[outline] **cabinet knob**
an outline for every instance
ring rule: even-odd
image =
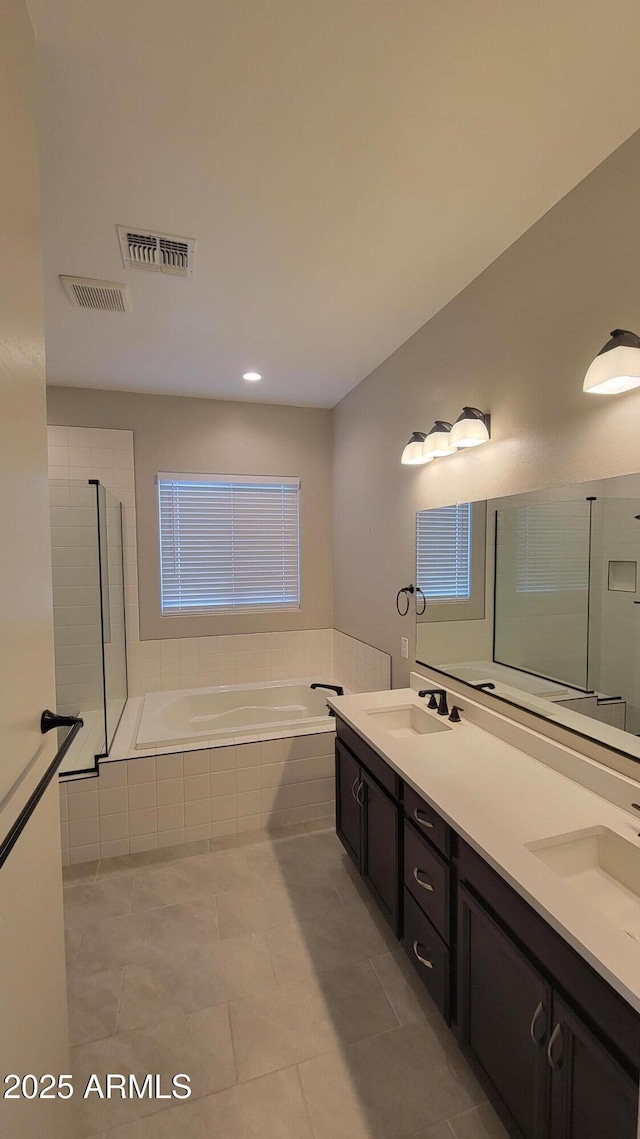
[[[431,961],[421,955],[420,950],[420,945],[417,939],[413,942],[413,951],[415,956],[420,963],[424,966],[430,969],[433,969],[433,965]]]
[[[540,1017],[544,1015],[545,1011],[543,1002],[542,1001],[538,1003],[533,1015],[530,1027],[530,1035],[533,1042],[538,1047],[542,1045],[544,1036],[544,1031],[541,1040],[537,1038],[536,1031]]]
[[[424,889],[430,892],[433,892],[433,885],[425,879],[424,872],[417,867],[414,867],[413,872],[414,881]]]
[[[558,1022],[553,1031],[547,1049],[547,1057],[549,1065],[552,1069],[557,1070],[561,1067],[562,1055],[562,1028]],[[553,1053],[556,1042],[560,1042],[560,1053],[555,1059]]]
[[[416,821],[422,826],[429,829],[434,829],[434,824],[430,821],[424,817],[424,813],[419,808],[415,808],[413,813]]]

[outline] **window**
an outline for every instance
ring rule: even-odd
[[[209,613],[228,610],[300,608],[299,527],[299,480],[256,476],[187,475],[159,474],[158,478],[161,594],[162,615]]]
[[[588,502],[543,502],[517,508],[512,513],[516,520],[515,569],[515,587],[517,593],[584,591],[588,588],[590,527]]]
[[[421,511],[417,515],[417,584],[424,594],[427,601],[468,601],[471,596],[471,503],[462,503],[455,505]]]

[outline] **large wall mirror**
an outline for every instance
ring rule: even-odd
[[[547,719],[640,760],[640,475],[630,475],[483,502],[462,503],[418,512],[416,530],[417,583],[427,599],[424,611],[417,619],[416,662],[436,669]]]

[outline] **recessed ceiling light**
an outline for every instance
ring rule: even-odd
[[[243,379],[247,381],[254,382],[258,381],[262,378],[261,374],[253,371],[250,371],[243,374]]]

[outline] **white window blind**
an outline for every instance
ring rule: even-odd
[[[417,516],[417,584],[428,600],[469,600],[471,595],[471,503],[462,503],[456,505],[420,511]]]
[[[515,584],[517,593],[561,592],[587,589],[589,574],[590,516],[588,502],[549,502],[533,504],[505,513],[506,518],[511,514],[515,522],[516,535]]]
[[[164,615],[230,610],[297,608],[300,604],[299,511],[300,480],[251,476],[184,475],[158,474],[161,589],[161,608]]]

